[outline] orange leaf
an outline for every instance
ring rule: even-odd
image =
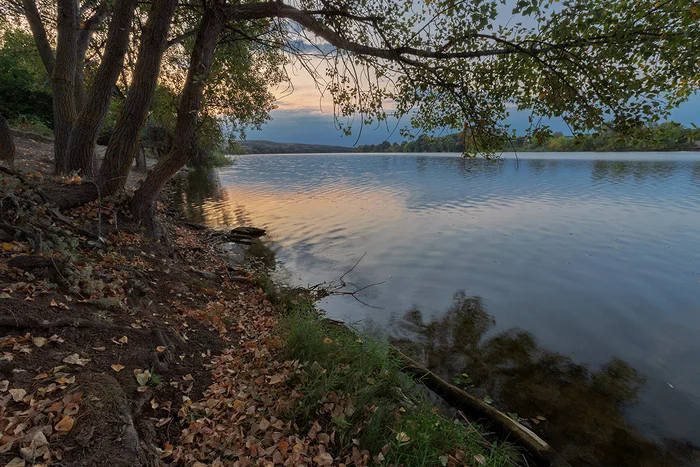
[[[56,431],[63,432],[67,432],[71,430],[75,422],[73,418],[67,415],[66,414],[55,426]]]

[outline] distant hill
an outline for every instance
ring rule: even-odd
[[[245,154],[286,154],[309,153],[348,153],[355,152],[355,148],[351,147],[315,144],[293,143],[283,143],[261,140],[246,140],[238,143],[242,147]]]

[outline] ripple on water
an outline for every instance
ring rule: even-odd
[[[307,284],[339,277],[366,251],[365,259],[347,278],[359,285],[387,280],[365,297],[382,310],[361,307],[357,302],[339,296],[323,304],[332,316],[355,321],[371,319],[376,325],[389,325],[391,315],[401,315],[415,305],[429,314],[445,312],[457,290],[481,296],[498,329],[518,327],[533,333],[541,345],[595,366],[617,357],[633,366],[650,381],[641,394],[642,402],[628,415],[644,433],[690,440],[700,445],[700,431],[687,428],[700,418],[700,372],[696,363],[700,350],[700,211],[700,154],[591,154],[533,155],[494,162],[425,155],[357,155],[239,156],[235,166],[221,170],[215,188],[187,194],[187,211],[209,224],[222,227],[246,223],[267,228],[280,249],[279,257]]]

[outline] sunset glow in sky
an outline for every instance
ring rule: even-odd
[[[363,128],[358,142],[359,123],[353,126],[353,135],[348,137],[335,127],[332,102],[329,96],[322,96],[312,80],[304,71],[292,76],[294,88],[291,94],[283,88],[277,91],[277,95],[283,95],[275,104],[279,107],[271,112],[272,119],[259,131],[249,131],[246,138],[250,140],[267,140],[271,141],[350,146],[362,144],[377,144],[387,140],[391,142],[403,140],[398,131],[395,121]],[[672,113],[671,119],[687,125],[693,123],[700,126],[700,95],[696,94]],[[522,133],[528,126],[528,112],[514,112],[507,122]],[[549,124],[554,130],[566,132],[567,128],[562,122],[553,121]]]

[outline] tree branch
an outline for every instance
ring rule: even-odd
[[[38,50],[40,57],[49,77],[52,76],[55,63],[54,53],[48,39],[44,25],[35,0],[22,0],[23,9],[28,22]]]
[[[181,43],[187,39],[196,35],[197,33],[197,29],[193,29],[171,39],[167,41],[166,48],[176,45]]]

